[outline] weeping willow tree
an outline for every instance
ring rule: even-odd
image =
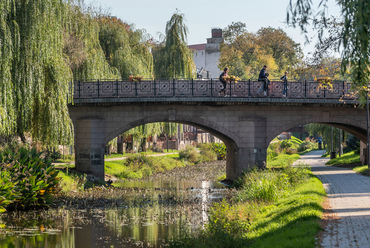
[[[136,30],[131,26],[114,17],[106,17],[104,16],[99,19],[100,25],[99,39],[107,60],[111,66],[117,68],[122,78],[127,78],[131,75],[140,75],[146,78],[153,78],[153,58],[150,49],[150,43],[146,38],[144,30]]]
[[[158,46],[153,52],[154,62],[154,70],[156,78],[193,78],[195,75],[195,65],[193,59],[193,54],[187,45],[186,38],[187,40],[187,28],[184,23],[184,15],[179,13],[176,11],[166,25],[166,31],[165,40],[161,43]]]
[[[183,128],[183,125],[176,123],[171,123],[167,122],[165,123],[161,122],[157,122],[155,123],[150,123],[135,127],[124,133],[126,135],[132,135],[133,139],[140,142],[143,151],[144,150],[145,150],[146,141],[148,137],[152,137],[156,135],[165,134],[169,137],[177,135],[178,132],[182,132]]]
[[[98,18],[100,14],[95,11],[90,7],[85,8],[83,1],[72,1],[74,2],[66,5],[66,15],[64,25],[64,51],[68,58],[69,63],[73,73],[74,80],[95,79],[119,79],[120,75],[117,69],[109,64],[99,41],[100,23]]]
[[[71,142],[72,134],[72,126],[67,107],[68,82],[71,80],[72,74],[63,52],[63,24],[65,3],[59,0],[33,0],[25,1],[9,0],[1,1],[0,8],[0,37],[1,51],[0,56],[1,120],[0,132],[7,135],[17,133],[24,139],[24,132],[30,132],[33,138],[50,145]]]
[[[155,123],[150,123],[135,127],[124,133],[126,135],[132,135],[133,140],[141,142],[140,143],[143,151],[145,150],[146,142],[147,138],[153,136],[158,135],[162,133],[162,123],[157,122]]]

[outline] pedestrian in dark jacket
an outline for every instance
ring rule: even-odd
[[[268,81],[266,74],[267,67],[265,64],[260,72],[258,80],[259,81],[261,82],[261,87],[257,92],[257,96],[263,89],[264,93],[264,97],[265,96],[267,95],[266,91],[268,86],[267,85],[267,79]]]
[[[288,81],[287,76],[288,72],[286,71],[285,70],[284,76],[283,76],[279,79],[283,80],[283,91],[282,96],[285,97],[287,96],[287,89],[288,91],[287,83],[287,79]]]
[[[226,95],[226,88],[227,80],[224,78],[227,77],[227,74],[229,70],[228,67],[225,67],[224,70],[219,77],[220,82],[221,82],[223,87],[219,92],[219,97],[222,91],[223,92],[225,97]]]

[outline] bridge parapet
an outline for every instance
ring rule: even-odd
[[[165,80],[158,80],[133,81],[124,80],[97,80],[77,81],[73,83],[70,88],[71,94],[73,91],[73,99],[129,98],[217,98],[221,97],[217,94],[223,86],[218,79],[202,80],[193,79],[187,80],[163,79]],[[288,91],[287,98],[292,99],[333,99],[352,100],[355,98],[350,89],[352,84],[343,81],[333,81],[330,86],[326,87],[316,81],[308,81],[300,82],[292,81],[287,83]],[[228,83],[226,92],[229,98],[251,98],[258,97],[257,92],[261,86],[261,82],[249,80]],[[270,83],[267,94],[267,98],[282,98],[284,82],[276,80]]]

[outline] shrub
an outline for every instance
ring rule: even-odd
[[[18,149],[18,151],[13,152],[8,149],[4,150],[0,155],[1,166],[0,171],[9,173],[10,181],[14,184],[13,193],[20,196],[8,205],[8,209],[24,210],[44,208],[50,206],[52,200],[52,196],[59,191],[58,185],[59,179],[55,170],[49,159],[41,158],[41,153],[37,153],[35,149],[30,150],[23,147]]]
[[[302,152],[307,150],[309,149],[313,149],[315,146],[315,144],[309,141],[305,141],[301,143],[298,148],[298,152]]]
[[[144,155],[132,155],[127,158],[121,166],[123,169],[118,172],[113,174],[120,178],[141,178],[145,176],[149,176],[156,172],[160,172],[172,169],[175,167],[181,167],[184,165],[179,160],[168,156],[154,157],[148,157]]]
[[[281,149],[285,149],[291,147],[292,147],[293,144],[292,144],[290,140],[284,140],[280,142],[280,147]]]
[[[20,196],[14,192],[15,187],[14,183],[10,181],[10,176],[8,171],[0,171],[0,213],[5,211],[5,208],[17,198]]]
[[[194,164],[198,163],[200,160],[200,156],[198,152],[194,146],[188,145],[187,145],[185,149],[180,151],[179,154],[179,159],[182,160],[188,161],[189,163]]]
[[[268,161],[273,159],[274,158],[278,156],[281,151],[280,150],[280,142],[273,142],[275,143],[270,143],[269,147],[268,145],[267,154],[267,159]]]
[[[217,159],[220,160],[225,160],[226,158],[226,145],[223,143],[212,143],[212,148],[215,152],[217,155]]]
[[[209,162],[217,160],[217,156],[216,152],[212,149],[212,144],[210,143],[204,143],[206,144],[201,144],[200,146],[201,152],[200,150],[201,159],[199,159],[203,162]]]

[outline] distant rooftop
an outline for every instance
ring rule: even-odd
[[[205,44],[200,44],[190,45],[188,46],[190,49],[198,51],[205,50],[206,44],[204,43]]]

